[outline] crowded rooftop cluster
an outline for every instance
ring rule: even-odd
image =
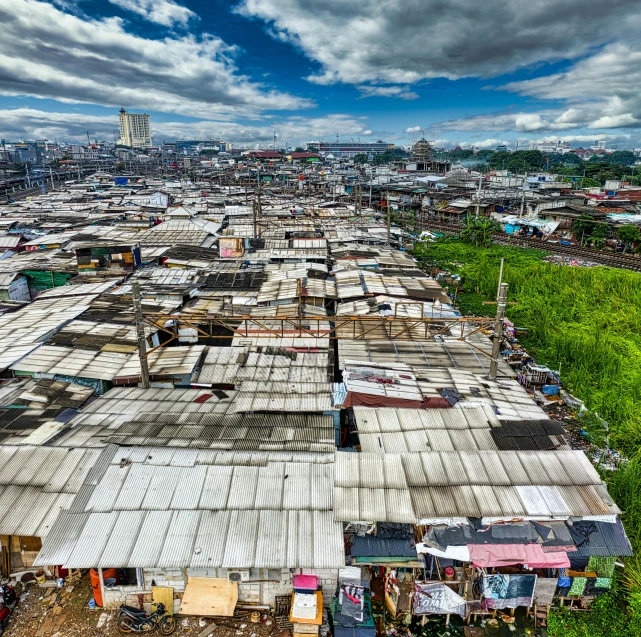
[[[618,558],[632,554],[617,507],[587,456],[572,445],[561,422],[550,417],[540,390],[559,381],[549,374],[521,368],[500,356],[501,322],[461,315],[443,288],[410,256],[408,235],[379,209],[336,197],[327,188],[309,189],[253,181],[173,180],[101,175],[52,192],[0,206],[0,465],[2,573],[7,578],[38,569],[55,578],[68,569],[95,569],[95,602],[106,607],[137,604],[155,589],[167,587],[175,612],[191,613],[208,582],[221,584],[204,614],[227,615],[239,604],[278,608],[288,599],[295,634],[316,634],[330,621],[336,637],[375,637],[378,609],[383,605],[388,623],[439,613],[468,620],[521,606],[544,616],[555,598],[581,608],[609,589]]]

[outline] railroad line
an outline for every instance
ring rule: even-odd
[[[607,266],[641,272],[641,256],[606,252],[582,246],[564,246],[527,237],[515,237],[501,233],[493,233],[493,241],[498,244],[537,249],[551,253],[585,260]],[[440,222],[425,221],[422,226],[427,229],[431,229],[450,234],[457,234],[462,230],[462,226]]]

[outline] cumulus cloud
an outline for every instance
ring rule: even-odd
[[[563,100],[572,106],[556,117],[555,123],[569,123],[590,128],[610,128],[639,127],[641,123],[641,95],[637,89],[641,80],[641,47],[640,43],[630,44],[620,43],[611,44],[595,54],[577,63],[565,72],[531,80],[507,84],[504,89],[525,95],[546,99]]]
[[[422,131],[424,129],[420,126],[415,126],[413,127],[409,127],[404,130],[405,133],[410,134],[418,133]]]
[[[510,83],[501,88],[525,96],[565,103],[565,108],[529,113],[525,112],[475,116],[439,123],[436,128],[442,130],[471,131],[475,130],[528,132],[561,131],[580,128],[595,130],[641,127],[641,95],[637,89],[641,81],[641,44],[616,43],[605,47],[598,52],[576,63],[564,72],[525,81]]]
[[[362,121],[346,115],[331,115],[326,117],[309,118],[296,116],[280,121],[270,121],[269,125],[247,125],[221,120],[203,120],[187,122],[157,122],[152,119],[152,134],[156,143],[177,138],[221,138],[237,144],[272,142],[274,129],[278,134],[279,138],[295,144],[311,140],[331,137],[336,134],[348,136],[364,135],[372,131],[363,131]],[[8,138],[19,138],[76,141],[85,141],[87,129],[91,136],[103,140],[113,140],[113,130],[117,127],[117,115],[91,115],[80,113],[47,112],[37,109],[19,108],[0,110],[3,134]]]
[[[361,132],[360,133],[361,136],[368,136],[372,135],[372,131],[368,129]]]
[[[38,0],[1,0],[0,5],[0,93],[56,99],[62,101],[154,110],[206,118],[240,115],[250,118],[267,109],[296,109],[312,106],[308,100],[270,89],[239,73],[234,61],[238,49],[211,35],[174,37],[154,40],[126,32],[123,21],[117,18],[83,19]]]
[[[363,97],[374,97],[376,96],[397,98],[407,100],[411,100],[419,98],[419,95],[415,92],[411,91],[408,87],[396,86],[374,86],[365,85],[357,87]]]
[[[531,2],[488,0],[481,3],[468,0],[403,0],[325,0],[320,8],[317,0],[242,0],[238,10],[243,15],[266,21],[271,34],[278,39],[291,42],[321,66],[321,71],[308,79],[321,84],[343,82],[359,85],[365,82],[412,83],[422,79],[441,77],[452,79],[473,76],[491,77],[537,63],[578,58],[615,37],[637,36],[641,22],[641,6],[637,0],[612,0],[606,5],[600,0],[562,0],[538,0]]]
[[[176,3],[172,0],[109,0],[109,2],[123,9],[139,15],[151,22],[170,27],[176,25],[186,26],[189,21],[197,17],[195,13],[187,8]]]

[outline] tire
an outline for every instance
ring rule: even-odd
[[[118,628],[119,632],[126,634],[132,633],[133,630],[130,624],[130,620],[125,616],[121,616],[118,621]]]
[[[177,625],[176,619],[172,616],[167,616],[160,622],[159,627],[159,631],[161,635],[168,635],[172,634],[175,630]]]

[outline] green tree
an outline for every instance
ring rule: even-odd
[[[496,151],[491,150],[487,149],[483,149],[483,150],[478,151],[475,156],[480,161],[487,161],[494,155]]]
[[[591,236],[596,224],[592,216],[586,213],[583,213],[576,218],[573,224],[572,229],[578,240],[583,244],[586,238]]]
[[[460,232],[460,237],[463,242],[468,243],[477,247],[486,247],[491,244],[492,234],[501,230],[500,224],[493,219],[486,217],[479,218],[467,216],[464,229]]]
[[[506,169],[511,156],[511,153],[504,151],[497,151],[490,157],[489,162],[490,167],[496,170]]]
[[[580,183],[582,188],[589,188],[600,187],[602,183],[598,180],[594,178],[588,177],[582,179],[579,183]]]
[[[562,155],[563,159],[563,164],[566,166],[578,166],[584,163],[583,159],[575,153],[570,152]]]
[[[299,146],[297,146],[294,151],[295,152],[305,152],[305,149]]]
[[[359,153],[355,155],[353,159],[355,163],[362,164],[367,163],[368,161],[368,155],[365,153]]]
[[[623,150],[621,151],[616,151],[605,157],[608,163],[617,164],[623,166],[629,166],[634,165],[636,161],[636,157],[632,151]]]
[[[618,238],[623,242],[624,246],[624,253],[628,248],[632,248],[634,244],[638,243],[641,238],[638,227],[634,225],[624,225],[618,228],[617,234]]]

